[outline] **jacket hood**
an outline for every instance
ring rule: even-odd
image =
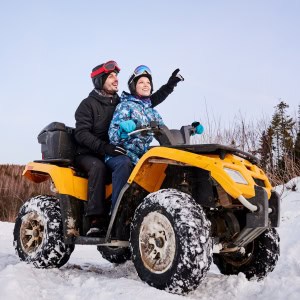
[[[115,106],[120,102],[120,98],[117,93],[113,95],[113,97],[101,95],[102,94],[98,91],[95,90],[95,89],[90,92],[89,97],[95,98],[96,99],[100,102],[105,105],[111,105]]]
[[[152,103],[151,102],[150,96],[149,98],[139,98],[136,96],[131,94],[124,91],[123,91],[121,95],[120,103],[121,102],[130,101],[138,103],[146,107],[151,107]]]

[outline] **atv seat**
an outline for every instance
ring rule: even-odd
[[[52,164],[57,165],[63,167],[68,167],[73,166],[73,161],[70,159],[44,159],[42,160],[34,160],[34,162],[39,163]]]
[[[44,160],[35,160],[33,161],[37,163],[52,164],[61,167],[71,167],[73,170],[74,168],[75,174],[76,176],[88,179],[88,174],[74,166],[73,162],[72,160],[64,159],[46,159]],[[109,171],[106,175],[106,184],[110,184],[112,181],[112,175]]]

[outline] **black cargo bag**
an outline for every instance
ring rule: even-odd
[[[42,155],[43,160],[48,160],[57,159],[73,161],[76,151],[76,146],[74,138],[74,129],[70,127],[65,126],[65,124],[58,122],[52,122],[41,131],[38,136],[38,141],[41,145],[41,149]]]

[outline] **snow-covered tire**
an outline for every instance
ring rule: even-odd
[[[210,222],[207,218],[201,206],[196,203],[193,198],[186,194],[174,189],[165,189],[148,195],[135,211],[134,218],[131,227],[130,245],[132,254],[132,258],[139,277],[150,285],[159,289],[163,289],[169,292],[179,294],[185,294],[197,288],[200,282],[205,276],[210,266],[212,258],[212,245],[210,237]]]
[[[130,248],[126,247],[116,247],[102,246],[98,246],[97,249],[101,254],[103,258],[107,260],[112,263],[120,264],[124,263],[128,260],[130,260],[131,256]]]
[[[243,255],[239,254],[214,254],[213,258],[214,262],[217,266],[222,274],[228,275],[237,274],[240,272],[244,273],[248,279],[257,278],[255,279],[260,280],[267,276],[267,274],[273,271],[275,267],[279,257],[280,251],[279,243],[280,239],[278,234],[275,228],[271,228],[262,233],[260,236],[255,239],[252,243],[248,244]]]
[[[14,230],[14,245],[16,252],[22,261],[33,264],[36,268],[58,268],[64,265],[69,260],[70,256],[74,249],[74,245],[66,245],[63,241],[63,228],[60,209],[59,200],[52,196],[44,196],[40,195],[30,199],[22,206],[16,219]]]

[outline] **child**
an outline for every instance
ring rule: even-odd
[[[135,166],[140,158],[148,149],[154,137],[147,135],[136,135],[128,136],[128,133],[134,131],[137,125],[141,126],[145,126],[149,125],[151,121],[155,121],[160,125],[164,125],[162,118],[152,105],[151,97],[158,93],[158,92],[152,95],[153,89],[153,85],[151,71],[147,66],[141,65],[136,68],[130,77],[128,83],[130,93],[123,92],[121,96],[121,102],[116,108],[109,130],[109,137],[112,144],[117,145],[122,145],[123,148],[127,150],[127,154]],[[183,77],[178,73],[179,69],[174,71],[167,84],[171,85],[172,90]]]

